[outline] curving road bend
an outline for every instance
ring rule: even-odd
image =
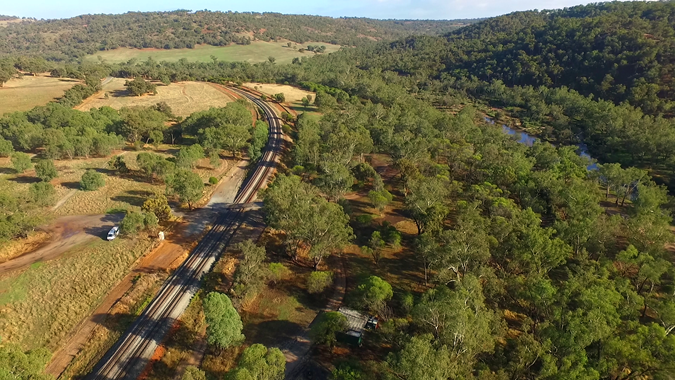
[[[218,216],[212,228],[194,249],[188,258],[165,283],[159,292],[145,310],[107,353],[101,359],[87,379],[95,380],[134,379],[140,376],[157,348],[171,328],[176,320],[184,311],[199,287],[200,280],[204,274],[209,272],[243,222],[244,218],[244,207],[226,210]],[[246,92],[232,88],[233,91],[250,100],[262,109],[270,127],[269,139],[264,154],[253,173],[243,184],[233,204],[243,205],[255,199],[258,189],[264,185],[274,169],[282,141],[282,133],[280,121],[271,106]]]

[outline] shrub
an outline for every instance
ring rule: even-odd
[[[132,235],[136,234],[141,231],[144,227],[145,218],[143,214],[135,211],[129,211],[120,223],[120,229],[122,234]]]
[[[115,171],[119,174],[123,174],[128,172],[128,168],[122,156],[114,156],[109,160],[108,165],[109,168]]]
[[[216,185],[218,182],[219,181],[218,178],[217,178],[213,176],[212,175],[209,179],[209,183],[212,185]]]
[[[105,186],[105,180],[102,174],[99,173],[92,169],[88,169],[81,177],[80,185],[81,189],[87,191],[95,191],[101,187]]]
[[[50,183],[44,182],[38,182],[30,185],[29,192],[31,196],[32,201],[37,204],[41,206],[46,206],[52,203],[54,197],[56,193],[54,187]]]
[[[0,137],[0,156],[3,157],[7,157],[11,155],[14,151],[13,146],[11,142]]]
[[[41,160],[35,165],[36,175],[40,179],[45,182],[48,182],[57,177],[58,173],[56,169],[53,161],[45,159],[46,160]]]
[[[369,214],[364,214],[356,217],[356,221],[359,225],[364,227],[372,224],[373,216]]]
[[[269,277],[272,282],[276,283],[289,275],[291,271],[287,267],[280,263],[269,263]]]
[[[156,230],[159,224],[159,220],[157,216],[152,212],[148,212],[144,214],[144,225],[145,229],[152,230],[150,231]]]
[[[311,273],[307,280],[307,289],[310,294],[316,294],[323,293],[326,289],[332,285],[333,281],[333,273],[329,271],[316,271]]]
[[[28,154],[21,152],[16,152],[11,155],[11,159],[12,165],[14,169],[17,173],[22,173],[31,168],[32,165],[30,156]]]
[[[357,289],[358,300],[359,306],[372,312],[376,313],[382,309],[385,305],[393,296],[393,291],[391,285],[379,277],[375,276],[371,276],[360,284]]]
[[[206,376],[205,372],[194,366],[187,366],[181,380],[206,380]]]
[[[347,318],[342,314],[338,312],[326,312],[320,316],[318,321],[311,327],[310,336],[313,342],[319,344],[325,344],[332,347],[336,342],[336,333],[344,331],[347,329]]]
[[[170,220],[172,216],[172,211],[168,203],[167,197],[164,194],[158,193],[153,196],[154,197],[149,198],[143,203],[142,210],[148,213],[153,213],[158,219],[160,221],[164,222]]]
[[[241,333],[243,326],[240,316],[232,304],[231,300],[224,294],[216,292],[211,292],[204,298],[203,303],[204,313],[207,325],[207,342],[210,344],[222,349],[238,344],[244,340],[244,335]]]

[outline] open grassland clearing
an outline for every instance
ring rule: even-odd
[[[169,49],[165,50],[155,49],[142,49],[120,48],[112,50],[98,52],[84,59],[90,61],[98,61],[98,57],[109,63],[119,63],[126,62],[132,59],[143,61],[151,58],[157,61],[177,61],[184,58],[189,61],[204,62],[212,62],[212,55],[221,61],[236,62],[234,61],[254,63],[267,61],[270,56],[274,57],[277,63],[290,63],[295,57],[312,57],[315,53],[307,51],[301,53],[298,49],[312,45],[321,45],[326,47],[326,53],[338,51],[341,46],[324,43],[318,43],[308,42],[302,45],[292,45],[293,47],[287,47],[287,41],[272,42],[256,41],[248,45],[233,45],[222,47],[207,45],[197,46],[193,49]]]
[[[136,162],[136,158],[141,151],[136,152],[127,152],[123,157],[128,167],[135,172],[129,175],[118,176],[112,173],[107,167],[108,158],[80,160],[71,160],[57,161],[56,165],[60,171],[59,176],[55,181],[60,181],[56,188],[78,189],[81,176],[88,169],[94,169],[106,175],[106,185],[95,191],[78,191],[56,210],[55,214],[59,216],[89,214],[103,214],[110,210],[129,209],[139,210],[145,200],[155,193],[163,193],[166,185],[160,180],[151,181],[145,178],[140,178],[139,168]],[[205,184],[211,176],[220,177],[234,161],[226,160],[221,160],[220,167],[212,168],[206,158],[199,161],[194,171],[199,174]],[[167,158],[172,157],[171,153],[177,151],[177,147],[165,145],[153,152]]]
[[[17,78],[11,79],[0,88],[0,115],[11,112],[31,110],[33,107],[44,105],[62,96],[64,92],[80,82],[80,81],[73,79],[53,78],[46,75],[34,76],[26,75],[21,78]]]
[[[115,78],[103,86],[102,90],[88,98],[80,105],[74,108],[82,111],[107,106],[117,109],[138,106],[146,107],[154,105],[160,102],[166,102],[171,108],[174,114],[178,116],[186,117],[195,112],[204,110],[214,107],[223,107],[234,99],[225,92],[218,89],[211,84],[203,82],[182,82],[169,84],[168,86],[160,84],[157,87],[157,95],[134,96],[129,93],[124,85],[127,79]]]
[[[53,351],[63,343],[74,326],[90,313],[107,293],[127,274],[132,264],[153,244],[151,240],[144,238],[127,239],[121,238],[110,242],[100,239],[72,250],[58,259],[43,263],[37,263],[25,270],[10,273],[0,278],[0,313],[4,316],[0,320],[0,329],[3,333],[3,340],[18,343],[28,349],[46,347]]]
[[[310,94],[314,100],[316,93],[304,90],[300,88],[288,85],[263,83],[244,83],[243,86],[250,88],[269,96],[279,93],[283,93],[285,96],[285,103],[300,103],[301,99]]]

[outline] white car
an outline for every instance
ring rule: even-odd
[[[115,239],[119,234],[119,228],[118,226],[114,226],[109,232],[107,236],[107,240],[110,241]]]

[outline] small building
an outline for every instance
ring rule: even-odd
[[[355,310],[344,307],[339,307],[338,312],[345,316],[347,320],[347,331],[337,335],[337,340],[344,343],[359,346],[362,344],[363,331],[365,330],[371,318]]]

